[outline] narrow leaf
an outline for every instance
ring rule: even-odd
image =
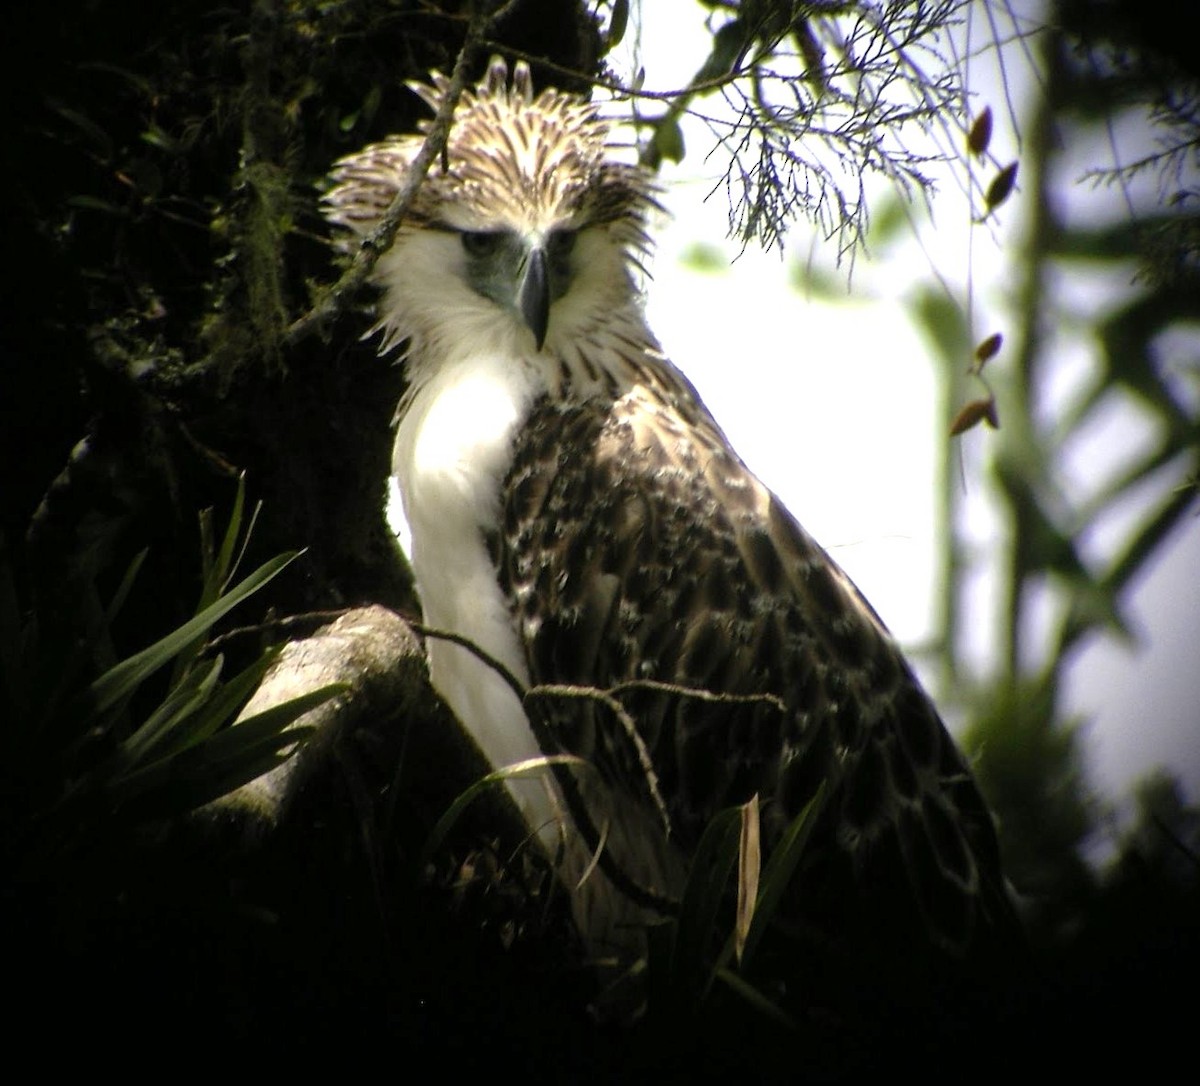
[[[982,341],[975,350],[976,369],[982,369],[983,365],[998,354],[1003,342],[1003,337],[1001,333],[994,333]]]
[[[989,212],[1001,205],[1010,195],[1014,188],[1018,167],[1018,163],[1014,161],[1000,171],[993,179],[988,188],[985,198],[986,205]]]
[[[962,407],[951,423],[950,436],[958,436],[973,428],[987,416],[990,410],[994,410],[991,397],[970,401]]]
[[[734,938],[736,959],[740,962],[757,903],[761,862],[761,841],[758,793],[738,809],[740,813],[740,836],[738,858],[737,904],[736,910]]]
[[[236,568],[236,563],[233,556],[240,535],[245,501],[245,476],[243,472],[238,478],[238,483],[233,507],[220,551],[217,556],[215,572],[222,592],[226,587]],[[246,531],[246,538],[248,541],[250,531]]]
[[[657,125],[654,138],[654,144],[661,157],[677,163],[682,161],[685,155],[685,146],[681,127],[676,119],[668,117],[664,119]]]
[[[993,129],[993,116],[990,106],[986,106],[975,120],[970,129],[967,142],[969,151],[977,156],[981,156],[985,154],[990,143]]]
[[[418,861],[417,872],[423,872],[467,807],[484,792],[498,783],[534,775],[556,765],[592,768],[590,763],[578,756],[563,754],[564,755],[544,756],[525,760],[489,773],[461,793],[437,822],[427,838]]]
[[[261,737],[240,747],[233,756],[209,757],[208,744],[203,744],[153,762],[121,778],[106,793],[109,800],[123,804],[136,801],[143,816],[149,813],[140,809],[147,795],[156,792],[165,792],[155,805],[164,813],[179,813],[219,798],[287,761],[295,751],[290,749],[308,737],[312,729],[300,727],[288,731]]]
[[[305,713],[346,692],[350,687],[345,683],[331,683],[245,718],[207,740],[200,748],[211,761],[236,757],[238,751],[274,734],[280,733]]]
[[[77,127],[91,141],[92,149],[103,161],[108,162],[112,158],[114,151],[113,141],[107,132],[85,115],[55,100],[49,100],[47,103],[54,112]]]
[[[154,713],[121,745],[117,762],[122,766],[132,766],[144,760],[169,733],[178,722],[196,710],[210,695],[218,679],[224,660],[219,656],[208,665],[195,668],[178,687],[171,691]]]
[[[275,647],[264,652],[260,658],[225,683],[190,717],[172,730],[171,735],[158,744],[156,755],[161,756],[180,752],[208,738],[230,721],[258,686],[267,669],[277,660],[281,650]]]
[[[203,584],[199,605],[200,610],[217,600],[232,578],[236,563],[233,555],[242,531],[245,492],[244,473],[239,476],[233,504],[219,550],[214,550],[214,541],[211,508],[200,513],[201,547],[203,570]],[[246,542],[250,538],[247,531]]]
[[[627,28],[629,13],[629,0],[615,0],[612,8],[612,12],[607,33],[607,49],[612,50],[623,40]]]
[[[704,962],[710,948],[717,917],[736,858],[739,835],[740,816],[737,807],[719,812],[707,825],[693,856],[680,907],[679,922],[672,968],[672,979],[686,991],[700,992],[699,982],[704,972]]]
[[[118,664],[96,679],[86,690],[92,712],[99,714],[133,692],[146,678],[168,662],[208,630],[228,612],[271,580],[298,556],[299,552],[288,552],[268,561],[225,595],[162,639]]]
[[[124,801],[138,794],[169,784],[175,787],[186,784],[194,791],[202,789],[206,798],[193,801],[192,805],[214,798],[266,772],[272,766],[263,763],[280,764],[291,755],[285,748],[296,746],[313,731],[305,726],[288,727],[300,716],[346,690],[347,684],[334,683],[309,692],[241,721],[203,742],[154,761],[125,776],[110,788],[111,797]],[[215,781],[225,782],[226,787],[214,791]]]
[[[121,582],[104,612],[104,626],[108,628],[122,609],[134,582],[148,554],[148,549],[143,549],[134,557],[126,571]]]
[[[67,206],[84,210],[95,211],[119,217],[128,217],[129,213],[126,209],[103,199],[86,194],[78,194],[68,197],[65,201]]]
[[[736,973],[724,968],[715,971],[715,976],[723,982],[746,1002],[780,1026],[790,1031],[795,1029],[795,1022],[779,1007],[760,991]]]

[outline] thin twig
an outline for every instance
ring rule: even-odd
[[[525,684],[504,664],[470,639],[455,632],[430,626],[414,621],[409,623],[412,629],[421,636],[446,641],[464,648],[502,678],[520,701],[524,700],[527,690]]]
[[[624,681],[610,688],[606,692],[616,697],[627,690],[648,690],[713,703],[743,704],[764,703],[769,704],[782,713],[787,711],[786,703],[780,696],[773,694],[739,694],[723,693],[663,681],[644,679]]]
[[[233,628],[209,640],[205,646],[205,652],[209,653],[236,639],[250,635],[277,632],[317,622],[328,623],[344,616],[355,608],[349,607],[339,609],[305,612],[273,619],[269,619],[262,622]]]
[[[588,699],[597,701],[610,710],[617,719],[634,749],[644,776],[651,799],[657,808],[663,823],[664,831],[670,836],[671,824],[668,809],[659,789],[657,775],[649,752],[632,718],[624,707],[611,692],[588,686],[567,684],[540,684],[528,689],[526,699],[538,697],[572,699]]]
[[[447,88],[421,147],[406,171],[403,183],[386,212],[372,232],[363,239],[352,263],[338,281],[326,290],[314,306],[290,326],[284,337],[284,346],[291,347],[334,318],[368,279],[378,259],[390,246],[432,164],[445,149],[455,108],[468,81],[468,75],[484,42],[484,32],[492,16],[483,13],[485,6],[481,4],[473,12]]]

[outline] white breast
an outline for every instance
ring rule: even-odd
[[[534,364],[506,352],[491,351],[469,355],[437,369],[415,395],[399,424],[392,461],[411,534],[411,560],[427,625],[463,635],[508,668],[524,685],[529,681],[523,652],[484,541],[484,533],[496,527],[500,513],[500,489],[511,462],[514,434],[526,418],[531,402],[544,389]],[[470,732],[492,766],[500,768],[542,755],[517,696],[502,677],[463,647],[432,637],[428,643],[432,683]],[[536,779],[510,782],[510,790],[532,827],[540,828],[547,845],[553,846],[560,814],[556,791]]]

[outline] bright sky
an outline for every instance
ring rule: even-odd
[[[929,265],[915,243],[880,269],[859,263],[847,300],[834,304],[805,297],[789,285],[792,261],[807,258],[808,234],[783,257],[726,243],[727,211],[723,188],[704,201],[723,165],[703,162],[712,142],[701,125],[684,129],[689,153],[682,166],[664,169],[670,220],[657,229],[658,253],[647,289],[649,319],[668,353],[693,380],[740,454],[852,576],[903,644],[918,644],[932,632],[936,471],[935,384],[929,349],[907,314],[903,299],[913,281],[930,276]],[[1133,780],[1162,763],[1181,776],[1195,800],[1200,794],[1200,524],[1194,518],[1166,546],[1160,560],[1128,602],[1139,646],[1096,639],[1068,670],[1067,709],[1090,719],[1087,752],[1092,785],[1110,798],[1123,796]],[[701,8],[645,3],[643,51],[647,89],[684,86],[709,48]],[[1013,277],[1002,250],[1016,247],[1021,222],[1016,211],[991,238],[976,233],[972,268],[977,294],[1002,309],[1005,286]],[[981,428],[965,437],[964,475],[973,537],[985,545],[1002,545],[986,486],[987,432]],[[1070,472],[1097,485],[1097,462],[1119,459],[1139,437],[1134,420],[1117,415],[1074,460]],[[965,218],[938,208],[939,230],[931,241],[939,267],[967,268]],[[727,272],[699,272],[680,261],[696,242],[721,246],[732,262]],[[988,599],[992,583],[984,581],[978,594],[976,653],[989,652]],[[1010,58],[1010,81],[1029,70]]]

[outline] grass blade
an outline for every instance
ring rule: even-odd
[[[458,795],[430,832],[418,861],[417,872],[423,872],[467,807],[488,789],[499,783],[530,776],[554,766],[591,767],[589,762],[575,755],[563,754],[528,759],[494,771],[484,776]]]
[[[219,656],[208,665],[193,669],[181,684],[170,692],[153,714],[122,743],[115,762],[119,771],[143,761],[166,739],[179,722],[195,712],[210,696],[217,683],[223,664],[223,658]]]
[[[740,831],[740,813],[737,807],[719,812],[708,824],[695,851],[681,902],[671,970],[672,981],[682,993],[700,993],[704,987],[699,981],[707,970],[706,960],[711,950],[716,921],[736,858]]]
[[[297,557],[300,552],[288,552],[270,560],[222,597],[162,639],[110,669],[94,681],[84,692],[93,714],[100,714],[136,690],[147,677],[176,657],[232,609],[272,579]]]
[[[747,968],[762,937],[773,919],[785,890],[791,882],[804,850],[823,801],[825,786],[823,781],[812,798],[792,821],[769,857],[761,882],[754,914],[745,938],[740,961],[742,970]]]

